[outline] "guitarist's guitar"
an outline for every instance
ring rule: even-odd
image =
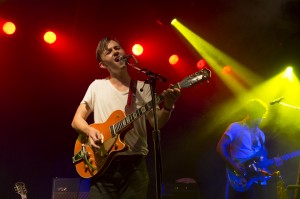
[[[114,111],[107,120],[103,123],[96,123],[89,125],[100,131],[104,136],[104,142],[100,145],[100,149],[94,149],[89,145],[87,136],[80,134],[77,139],[75,144],[74,151],[74,155],[72,158],[73,164],[75,164],[76,169],[79,175],[84,178],[89,178],[97,174],[99,175],[103,174],[108,167],[117,152],[125,151],[129,148],[124,142],[124,136],[129,130],[133,128],[133,122],[140,117],[145,114],[152,110],[152,100],[132,113],[126,116],[123,111],[119,110]],[[186,88],[191,87],[205,80],[208,81],[211,76],[210,70],[205,68],[187,77],[180,82],[174,85],[174,88]],[[158,95],[156,99],[156,103],[159,104],[164,101],[164,97],[162,95]]]
[[[14,188],[16,192],[16,193],[20,194],[21,198],[22,199],[27,199],[27,190],[24,183],[22,182],[16,182]]]
[[[275,158],[269,159],[263,159],[260,155],[262,154],[258,154],[243,162],[241,162],[244,166],[245,167],[245,171],[243,174],[239,174],[239,173],[227,167],[226,170],[228,179],[230,183],[230,184],[236,191],[243,192],[247,191],[252,185],[253,183],[257,182],[262,183],[266,183],[269,178],[273,175],[269,170],[268,167],[275,164]],[[287,160],[295,157],[300,156],[300,150],[297,150],[299,151],[292,152],[279,157],[282,161],[286,161]]]

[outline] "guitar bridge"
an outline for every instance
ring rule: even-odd
[[[89,159],[90,158],[90,154],[89,153],[86,149],[86,148],[85,144],[80,145],[82,146],[80,151],[72,157],[72,160],[73,164],[77,164],[79,162],[84,161],[92,170],[92,171],[96,170],[94,166],[92,164]]]

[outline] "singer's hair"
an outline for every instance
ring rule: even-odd
[[[268,112],[268,108],[266,104],[262,100],[258,99],[252,99],[247,103],[246,107],[246,111],[248,115],[252,118],[264,118],[266,117]]]
[[[96,49],[96,58],[99,64],[102,61],[101,56],[104,51],[107,50],[108,43],[112,40],[113,40],[119,43],[118,40],[109,36],[105,36],[107,37],[102,38],[99,42]]]

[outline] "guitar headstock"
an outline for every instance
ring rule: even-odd
[[[25,198],[26,198],[27,190],[25,184],[22,182],[16,182],[15,185],[14,190],[15,188],[16,193],[20,194],[22,198],[22,199]]]
[[[188,88],[193,86],[199,83],[204,81],[204,80],[208,81],[210,79],[211,75],[211,71],[206,68],[205,68],[195,73],[190,75],[184,79],[180,82],[178,83],[178,87],[181,88]]]

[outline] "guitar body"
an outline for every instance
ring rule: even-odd
[[[246,170],[245,174],[239,174],[235,171],[228,168],[226,168],[227,177],[233,189],[234,189],[239,192],[244,192],[246,191],[256,182],[265,184],[266,182],[270,177],[271,176],[266,176],[265,174],[260,171],[256,171],[251,169]],[[244,164],[245,166],[245,168],[247,168],[251,167],[251,164]],[[264,168],[265,169],[259,168],[262,170],[269,173],[269,171],[268,170]]]
[[[244,192],[246,191],[256,182],[262,185],[266,185],[267,184],[267,180],[273,175],[268,169],[268,167],[274,164],[275,164],[275,158],[271,159],[267,159],[265,154],[261,152],[258,152],[258,153],[251,157],[247,160],[241,163],[244,165],[245,171],[243,174],[239,174],[239,173],[227,167],[226,169],[227,177],[229,181],[232,188],[239,192]],[[284,155],[280,157],[276,157],[283,161],[288,160],[288,159],[300,156],[300,150],[299,150]]]
[[[127,131],[129,131],[132,127],[132,125],[126,127],[119,133],[115,135],[111,133],[111,126],[116,123],[125,118],[124,112],[117,110],[112,113],[105,123],[96,123],[89,125],[96,129],[103,134],[104,138],[104,142],[99,145],[101,149],[94,149],[89,145],[87,136],[83,135],[79,135],[75,143],[74,152],[75,156],[73,158],[73,162],[79,175],[84,178],[89,178],[97,174],[100,175],[107,169],[113,158],[117,152],[124,151],[128,149],[127,145],[124,142],[124,137]]]

